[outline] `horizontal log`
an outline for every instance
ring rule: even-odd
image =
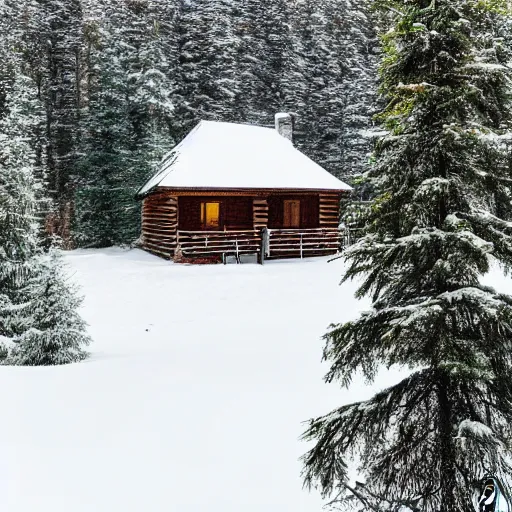
[[[166,218],[177,218],[179,214],[175,211],[148,211],[142,213],[142,217],[145,218],[157,217]]]
[[[188,251],[182,250],[182,254],[186,256],[191,255],[197,255],[220,254],[230,254],[235,255],[237,251],[233,250],[232,251],[220,250],[197,251]],[[257,248],[253,250],[239,250],[237,254],[258,254],[261,249]]]
[[[176,232],[178,228],[178,225],[174,222],[175,223],[167,222],[143,222],[142,225],[142,229],[146,228],[151,229],[156,229],[160,231],[172,231]]]
[[[142,213],[145,214],[157,213],[170,214],[177,214],[178,210],[178,208],[172,207],[147,207],[142,209]]]
[[[270,237],[271,240],[278,239],[309,239],[313,238],[318,239],[324,239],[337,238],[340,236],[340,232],[336,231],[331,232],[333,233],[316,233],[318,234],[313,233],[309,234],[293,233],[287,233],[271,234]]]
[[[176,202],[165,202],[161,201],[163,202],[148,202],[143,204],[143,208],[178,208],[178,203]]]
[[[161,202],[177,204],[179,199],[175,196],[171,196],[164,194],[156,194],[158,195],[154,195],[147,197],[144,201],[144,203],[152,203]]]
[[[142,236],[147,239],[152,239],[152,240],[164,243],[177,243],[177,239],[175,236],[169,235],[164,235],[156,233],[142,232]]]
[[[145,210],[142,212],[142,216],[175,216],[175,218],[178,214],[177,210],[165,210],[161,209],[157,210],[156,209],[154,210]]]
[[[326,250],[337,249],[341,244],[321,244],[321,247],[317,244],[303,244],[302,250]],[[279,251],[286,250],[295,251],[300,251],[300,245],[295,245],[281,244],[279,245],[270,245],[269,249],[270,252],[278,250]]]
[[[334,248],[327,248],[323,249],[319,248],[303,248],[302,252],[308,252],[321,253],[326,252],[330,253],[337,252],[337,248],[332,247]],[[292,249],[288,248],[277,248],[275,249],[271,249],[270,254],[272,254],[272,252],[291,253],[301,253],[300,248],[296,248]]]
[[[208,246],[206,247],[201,245],[197,246],[184,246],[180,245],[179,247],[183,252],[198,251],[206,252],[211,251],[217,251],[224,252],[231,251],[236,252],[236,247],[232,246]],[[237,251],[243,251],[251,250],[249,251],[259,250],[260,244],[256,245],[250,245],[240,246]]]
[[[178,232],[180,239],[201,240],[233,240],[252,239],[254,240],[262,238],[259,234],[250,235],[246,234],[231,235],[227,236],[215,235],[208,236],[196,235],[183,235],[179,230]]]
[[[251,233],[259,235],[255,230],[245,230],[223,231],[187,231],[179,230],[180,235],[197,235],[210,236],[214,234],[228,235],[232,235],[241,234]]]
[[[235,247],[236,243],[232,240],[228,240],[208,241],[208,243],[203,241],[193,240],[183,241],[185,240],[179,240],[179,244],[184,247],[194,245],[198,246],[200,245],[204,247],[213,246],[231,246]],[[242,240],[238,242],[238,246],[255,245],[259,244],[262,240]]]
[[[146,201],[143,203],[143,207],[173,207],[177,208],[179,204],[177,200],[162,200],[158,201]]]
[[[170,216],[143,216],[141,220],[143,221],[141,222],[152,223],[150,222],[158,223],[173,224],[177,225],[178,223],[178,219],[175,215],[174,217]]]
[[[171,240],[177,242],[177,238],[175,234],[171,233],[163,233],[153,232],[143,231],[142,234],[144,237],[151,238],[155,240],[164,240],[166,241]]]
[[[143,217],[142,219],[142,223],[168,225],[177,226],[178,224],[178,219],[175,217]]]
[[[161,244],[161,243],[150,240],[143,239],[143,247],[145,248],[147,247],[161,252],[168,253],[173,250],[174,250],[175,246],[176,245],[170,244]]]
[[[329,245],[336,244],[340,243],[341,239],[333,239],[331,240],[327,240],[317,241],[319,240],[311,241],[303,241],[302,246],[314,245]],[[295,246],[300,247],[300,240],[288,241],[278,240],[270,241],[269,246]]]
[[[143,246],[143,249],[146,250],[156,253],[164,257],[170,258],[174,253],[176,248],[172,247],[163,247],[149,243]]]
[[[177,223],[178,221],[178,217],[176,213],[158,213],[154,212],[156,213],[144,214],[142,216],[142,221],[156,221],[173,222]]]
[[[143,245],[147,245],[164,251],[168,251],[173,249],[176,248],[177,244],[171,241],[162,241],[162,240],[145,237],[143,237]]]
[[[143,224],[144,223],[154,223],[159,224],[157,223],[172,225],[178,226],[178,221],[177,217],[169,217],[165,216],[153,217],[144,216],[142,219]]]
[[[335,231],[337,230],[323,228],[319,227],[320,228],[307,228],[299,229],[301,228],[296,229],[290,228],[273,228],[269,229],[269,232],[274,233],[293,233],[300,234],[320,232],[330,232]]]

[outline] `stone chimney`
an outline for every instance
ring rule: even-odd
[[[275,126],[278,133],[292,142],[293,142],[293,136],[295,116],[291,113],[277,113],[275,116]]]

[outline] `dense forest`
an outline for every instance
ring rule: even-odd
[[[160,158],[201,119],[241,122],[270,126],[277,111],[289,111],[297,114],[296,143],[307,155],[347,182],[360,175],[368,163],[372,139],[370,135],[376,92],[376,41],[369,8],[359,0],[28,0],[21,2],[6,0],[0,6],[0,118],[9,115],[9,96],[23,96],[28,114],[25,130],[34,154],[35,175],[41,183],[46,233],[59,235],[68,247],[86,247],[130,243],[139,237],[139,207],[133,194],[154,170]]]

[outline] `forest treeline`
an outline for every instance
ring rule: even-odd
[[[25,0],[0,2],[0,119],[9,114],[8,97],[25,98],[26,135],[34,152],[35,177],[43,184],[41,196],[47,198],[44,214],[46,232],[60,236],[68,247],[86,247],[130,243],[139,236],[139,206],[132,196],[154,170],[160,158],[201,119],[241,122],[272,126],[275,112],[286,110],[298,114],[296,144],[309,156],[345,181],[362,173],[368,163],[371,138],[367,134],[372,122],[376,92],[376,42],[368,8],[359,0]]]

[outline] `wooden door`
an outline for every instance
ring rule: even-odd
[[[284,209],[283,228],[300,228],[301,213],[300,200],[284,200]]]

